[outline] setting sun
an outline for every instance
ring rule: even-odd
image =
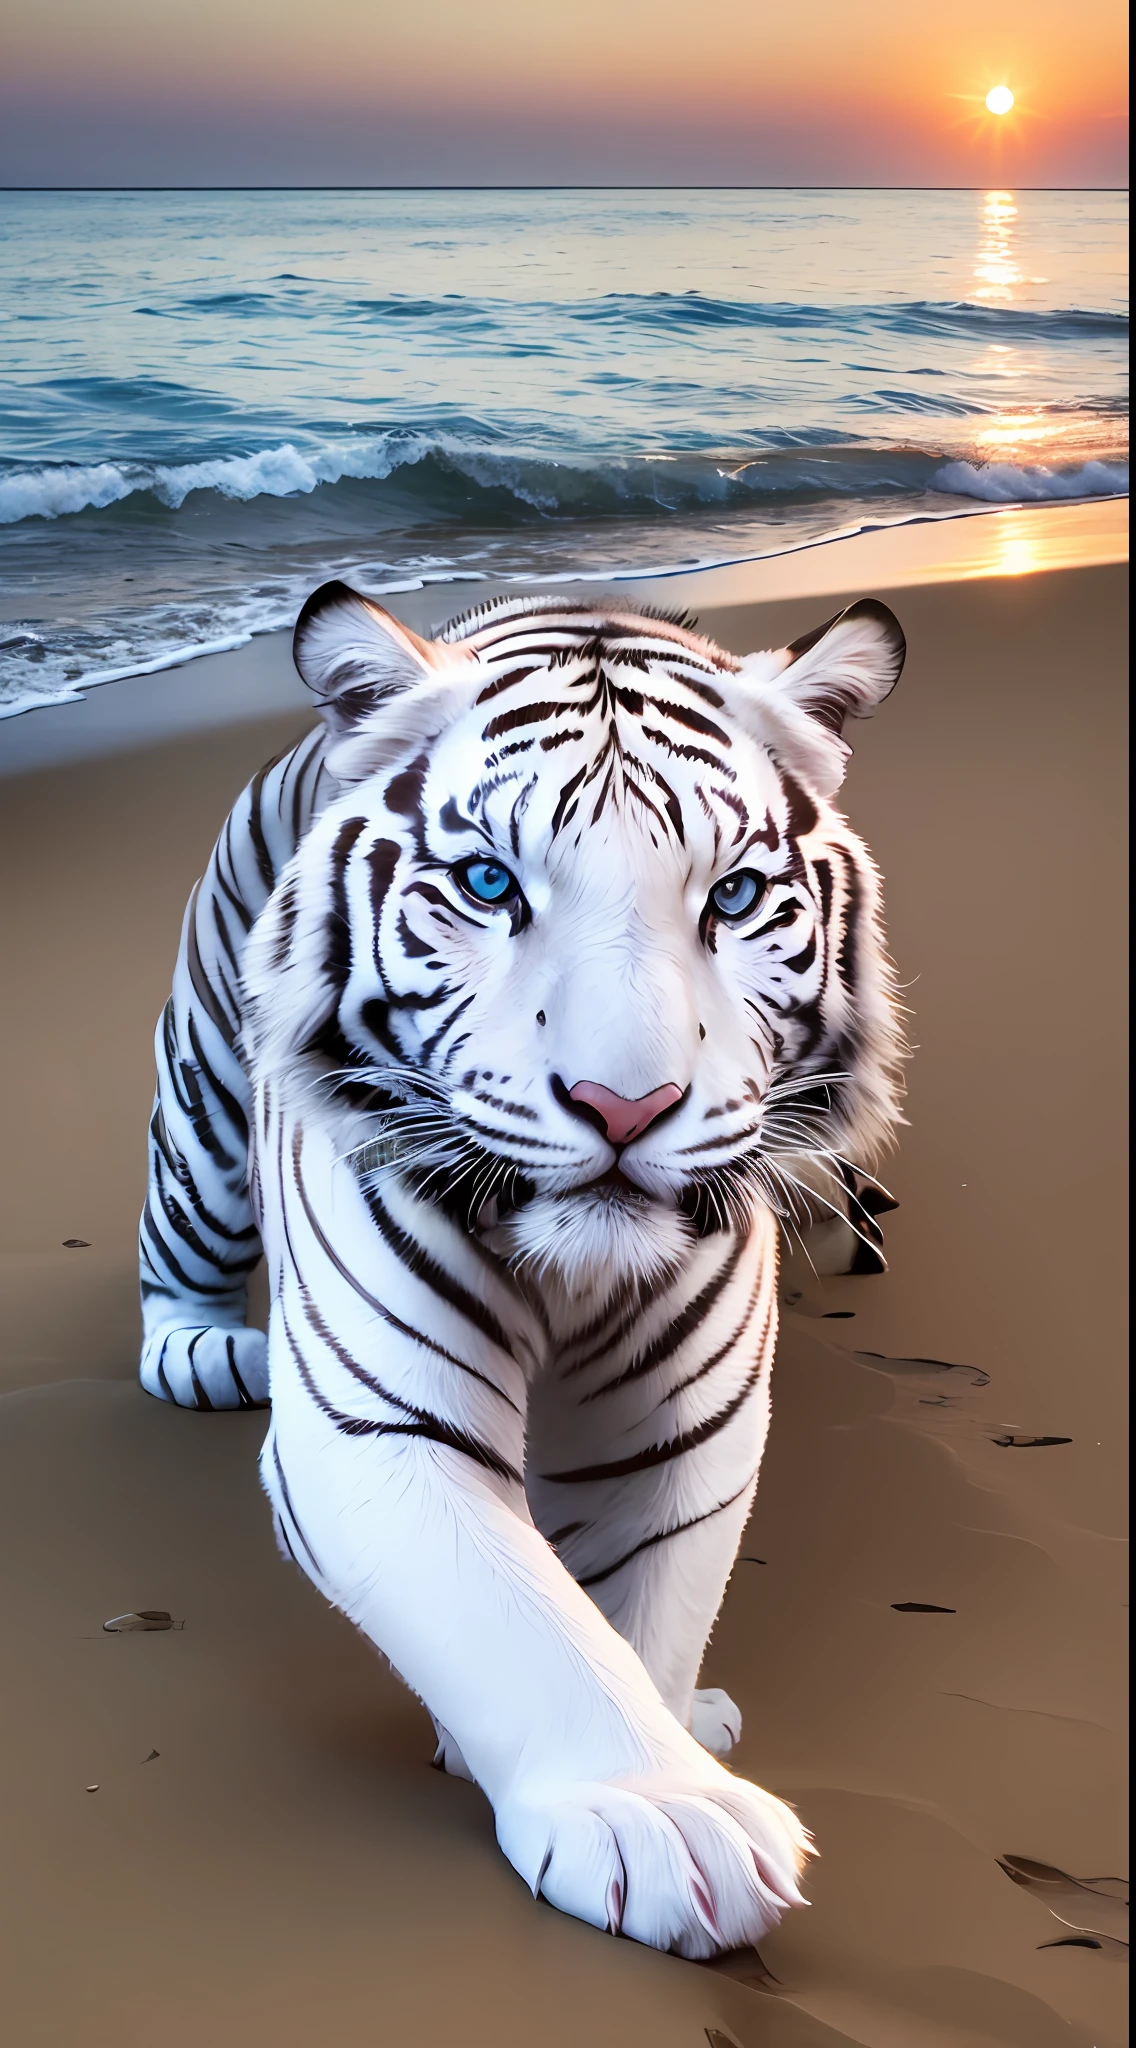
[[[1009,113],[1015,104],[1013,92],[1006,85],[999,85],[992,88],[986,95],[985,104],[989,112],[998,116],[1003,116]]]

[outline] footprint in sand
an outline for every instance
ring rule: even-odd
[[[153,1632],[169,1630],[174,1626],[171,1614],[164,1610],[140,1610],[122,1614],[105,1621],[103,1625],[104,1632],[116,1633],[127,1632]]]
[[[1012,1881],[1038,1899],[1070,1932],[1038,1945],[1042,1948],[1082,1947],[1117,1956],[1127,1955],[1129,1943],[1129,1881],[1112,1877],[1076,1878],[1054,1866],[1012,1854],[997,1858],[999,1866]]]
[[[860,1350],[851,1354],[859,1363],[898,1378],[935,1379],[945,1376],[953,1376],[956,1385],[968,1384],[974,1387],[986,1387],[989,1383],[989,1375],[981,1369],[967,1364],[954,1363],[926,1357],[892,1357],[872,1351]]]
[[[922,1409],[957,1410],[958,1402],[953,1390],[968,1385],[976,1389],[989,1386],[990,1376],[980,1368],[926,1357],[894,1357],[865,1350],[858,1350],[850,1354],[861,1364],[902,1381],[946,1384],[941,1391],[919,1393],[916,1385],[912,1387],[916,1405]],[[1064,1446],[1074,1441],[1071,1437],[1054,1435],[1035,1435],[1004,1430],[989,1437],[998,1448],[1033,1449]]]
[[[983,1419],[972,1397],[990,1385],[990,1375],[978,1366],[923,1356],[893,1356],[867,1350],[857,1350],[849,1354],[858,1365],[890,1378],[896,1391],[895,1419],[907,1423],[925,1434],[971,1436],[981,1432]]]
[[[991,1441],[997,1446],[1003,1448],[1039,1448],[1066,1445],[1074,1440],[1069,1437],[1048,1435],[1044,1436],[1034,1436],[1023,1434],[1003,1433],[993,1437]]]

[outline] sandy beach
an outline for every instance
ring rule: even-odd
[[[799,1911],[753,1955],[704,1968],[608,1938],[532,1900],[495,1845],[490,1809],[476,1789],[433,1772],[426,1712],[276,1549],[256,1470],[263,1414],[190,1414],[150,1401],[137,1386],[136,1222],[144,1191],[154,1023],[167,994],[183,904],[231,802],[250,774],[312,722],[284,635],[0,723],[5,1174],[0,1185],[0,1557],[5,1655],[1,1971],[11,2048],[356,2048],[386,2042],[488,2048],[738,2048],[1120,2048],[1126,1991],[1124,1123],[1125,503],[945,521],[627,589],[638,601],[691,605],[705,630],[736,651],[784,643],[865,593],[890,601],[909,636],[905,678],[873,724],[859,727],[843,802],[885,874],[890,938],[913,1015],[907,1128],[891,1167],[886,1276],[817,1282],[800,1257],[786,1260],[770,1451],[702,1682],[727,1687],[746,1716],[738,1768],[796,1804],[821,1848]],[[390,600],[416,626],[482,594],[432,589]],[[170,1631],[108,1636],[103,1620],[139,1607],[170,1610]]]

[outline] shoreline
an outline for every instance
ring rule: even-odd
[[[617,573],[605,579],[552,575],[545,584],[463,578],[381,593],[392,613],[417,630],[428,632],[468,603],[502,595],[571,588],[574,595],[613,594],[641,603],[693,609],[711,632],[710,616],[802,600],[891,594],[916,587],[1022,577],[1128,562],[1129,500],[1117,497],[1070,504],[993,507],[866,528],[806,542],[785,551],[691,569]],[[181,733],[310,710],[311,698],[290,665],[290,630],[256,634],[235,645],[132,671],[102,683],[76,687],[75,697],[0,715],[0,778],[157,743]]]

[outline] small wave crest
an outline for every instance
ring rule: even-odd
[[[119,466],[109,461],[90,465],[62,465],[26,470],[17,470],[0,479],[0,525],[17,523],[28,518],[53,519],[91,509],[103,509],[129,495],[137,487]]]
[[[646,326],[775,329],[790,333],[796,330],[847,330],[861,335],[874,330],[909,336],[971,336],[1076,342],[1093,339],[1125,342],[1130,324],[1126,313],[1094,308],[1037,308],[997,305],[964,299],[949,301],[919,300],[867,304],[857,301],[825,305],[790,302],[714,299],[692,290],[686,293],[611,294],[561,309],[572,319],[587,322],[625,321]]]
[[[1053,501],[1128,494],[1129,486],[1129,464],[1095,460],[1067,470],[1038,466],[1019,466],[1007,463],[976,464],[963,460],[944,464],[931,479],[930,487],[937,491],[980,499],[992,503],[1015,503]]]
[[[307,323],[321,311],[377,327],[418,325],[456,340],[474,330],[507,336],[528,329],[534,318],[559,331],[612,327],[652,335],[667,331],[700,330],[708,336],[740,329],[793,336],[803,332],[940,338],[971,337],[1072,344],[1101,341],[1122,345],[1128,335],[1128,314],[1106,308],[1013,306],[974,300],[884,300],[873,303],[853,298],[832,303],[718,297],[698,291],[612,292],[571,299],[516,301],[500,296],[431,297],[394,293],[340,300],[323,281],[282,274],[271,283],[305,284],[304,292],[227,291],[197,294],[164,304],[138,306],[138,313],[155,318],[249,319],[264,316]]]
[[[15,471],[0,479],[0,526],[32,518],[52,519],[90,509],[101,510],[138,493],[149,493],[170,509],[179,510],[191,492],[211,491],[231,500],[250,501],[262,496],[279,497],[309,493],[322,484],[336,483],[344,478],[382,479],[401,461],[419,459],[411,449],[396,457],[382,441],[361,439],[357,442],[331,443],[306,451],[291,443],[247,454],[221,456],[175,465],[116,464],[108,461],[91,465],[62,464]]]

